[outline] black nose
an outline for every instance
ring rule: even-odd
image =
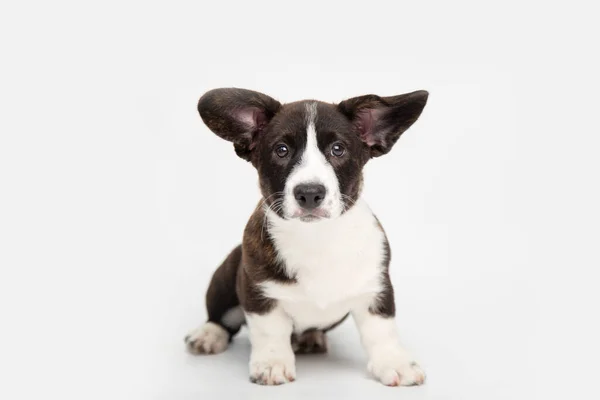
[[[295,198],[300,206],[305,209],[309,210],[318,207],[322,202],[325,197],[326,191],[325,187],[320,184],[299,184],[294,189],[294,194]]]

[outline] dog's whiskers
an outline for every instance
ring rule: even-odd
[[[277,199],[271,204],[266,204],[267,199],[274,195],[281,194],[285,194],[282,192],[275,192],[263,200],[262,205],[266,205],[266,209],[264,210],[264,214],[262,223],[261,228],[261,240],[265,239],[264,238],[264,232],[266,227],[268,223],[267,218],[268,220],[268,211],[270,210],[277,214],[283,207],[283,198]]]
[[[342,201],[344,211],[347,211],[351,207],[356,204],[356,200],[351,197],[347,195],[342,193],[341,196],[341,203]],[[348,201],[352,203],[349,206]]]

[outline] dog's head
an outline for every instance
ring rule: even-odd
[[[265,199],[265,204],[281,217],[287,219],[299,219],[306,222],[337,217],[350,208],[360,195],[362,184],[362,170],[368,159],[388,153],[401,135],[418,119],[427,101],[428,95],[427,91],[419,91],[388,97],[369,95],[352,98],[337,104],[330,104],[318,101],[306,100],[283,105],[267,95],[249,90],[233,88],[222,88],[209,91],[200,98],[198,110],[204,123],[218,136],[233,143],[238,156],[252,163],[258,172],[261,191]]]

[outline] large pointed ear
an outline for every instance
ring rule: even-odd
[[[234,88],[222,88],[209,91],[202,96],[198,103],[198,110],[203,121],[211,131],[226,140],[233,142],[237,155],[246,160],[250,160],[251,152],[256,144],[257,137],[280,108],[281,104],[272,98],[264,94],[249,90]]]
[[[346,116],[351,119],[361,138],[370,148],[372,158],[388,153],[399,138],[420,116],[427,102],[429,92],[422,90],[390,97],[381,97],[374,95],[366,95],[345,100],[338,105],[338,109]]]

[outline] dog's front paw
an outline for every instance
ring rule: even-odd
[[[409,386],[420,385],[425,382],[425,373],[416,362],[411,361],[392,352],[370,360],[368,367],[370,373],[382,383],[388,386]]]
[[[296,379],[295,362],[294,356],[290,348],[289,353],[279,355],[277,354],[264,354],[268,357],[252,357],[250,364],[250,380],[254,383],[265,385],[278,385],[294,381]]]

